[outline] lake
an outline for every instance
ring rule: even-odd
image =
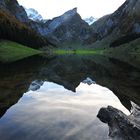
[[[132,106],[132,102],[138,105],[140,104],[140,69],[115,59],[101,56],[83,55],[84,56],[76,55],[59,55],[61,56],[56,56],[50,59],[43,57],[34,57],[8,64],[0,64],[0,79],[1,77],[0,86],[0,136],[1,140],[74,140],[103,140],[108,139],[108,126],[100,121],[96,116],[101,107],[106,107],[110,105],[122,111],[129,116]]]

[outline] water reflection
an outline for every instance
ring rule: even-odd
[[[41,57],[33,57],[33,58],[6,65],[0,64],[0,116],[2,117],[0,120],[0,135],[4,140],[7,139],[14,140],[35,138],[38,139],[43,139],[47,137],[47,140],[64,139],[76,140],[80,139],[106,139],[108,131],[107,126],[101,123],[96,117],[98,110],[103,106],[111,105],[127,113],[126,109],[130,110],[132,106],[130,101],[132,101],[140,106],[140,71],[139,69],[128,64],[114,59],[98,56],[86,56],[82,57],[78,56],[77,57],[71,56],[60,56],[51,60],[47,60]],[[33,81],[41,81],[40,87],[42,85],[42,81],[46,81],[40,89],[36,91],[31,91],[27,92]],[[84,80],[88,77],[95,81],[97,84],[88,85],[80,82]],[[99,85],[105,86],[111,90],[101,87]]]
[[[22,98],[19,100],[18,104],[15,105],[4,115],[0,121],[0,137],[4,140],[28,139],[31,140],[31,139],[38,140],[42,139],[42,140],[46,139],[57,140],[58,138],[62,140],[83,140],[87,139],[90,140],[95,139],[102,140],[107,139],[107,133],[108,129],[106,125],[102,124],[96,117],[100,107],[110,105],[116,106],[127,113],[129,113],[121,104],[114,94],[108,89],[95,84],[90,85],[82,83],[76,88],[76,93],[66,89],[62,86],[51,82],[44,82],[43,86],[39,90],[35,91],[30,91],[24,94]]]

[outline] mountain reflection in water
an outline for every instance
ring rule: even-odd
[[[42,139],[53,140],[58,139],[64,140],[71,139],[75,140],[96,139],[106,139],[108,134],[108,127],[97,119],[96,116],[100,108],[103,106],[111,105],[123,111],[128,114],[128,111],[120,104],[122,103],[129,111],[131,108],[131,101],[132,101],[139,105],[140,97],[140,70],[120,61],[104,57],[90,56],[79,57],[67,56],[60,56],[51,60],[47,60],[43,58],[33,58],[7,65],[0,65],[0,75],[1,79],[0,84],[0,114],[2,118],[0,120],[0,137],[4,140],[19,140]],[[30,84],[35,80],[45,81],[41,88],[36,91],[28,91]],[[88,76],[98,84],[87,85],[81,82],[87,78]],[[99,84],[108,88],[105,88],[98,85]],[[111,89],[115,94],[115,95],[110,91]]]

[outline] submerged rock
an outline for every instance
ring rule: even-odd
[[[130,116],[125,115],[122,111],[119,110],[110,106],[109,106],[106,108],[101,108],[99,112],[98,113],[97,117],[103,122],[108,124],[109,128],[109,137],[113,140],[140,140],[140,120],[138,116],[140,115],[140,107],[133,105],[132,112]]]

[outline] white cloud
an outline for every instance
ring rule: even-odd
[[[92,16],[96,18],[102,17],[102,16],[113,12],[126,0],[18,0],[19,3],[24,6],[28,8],[33,8],[37,10],[43,17],[49,19],[58,16],[71,9],[75,7],[78,7],[78,12],[83,18]]]

